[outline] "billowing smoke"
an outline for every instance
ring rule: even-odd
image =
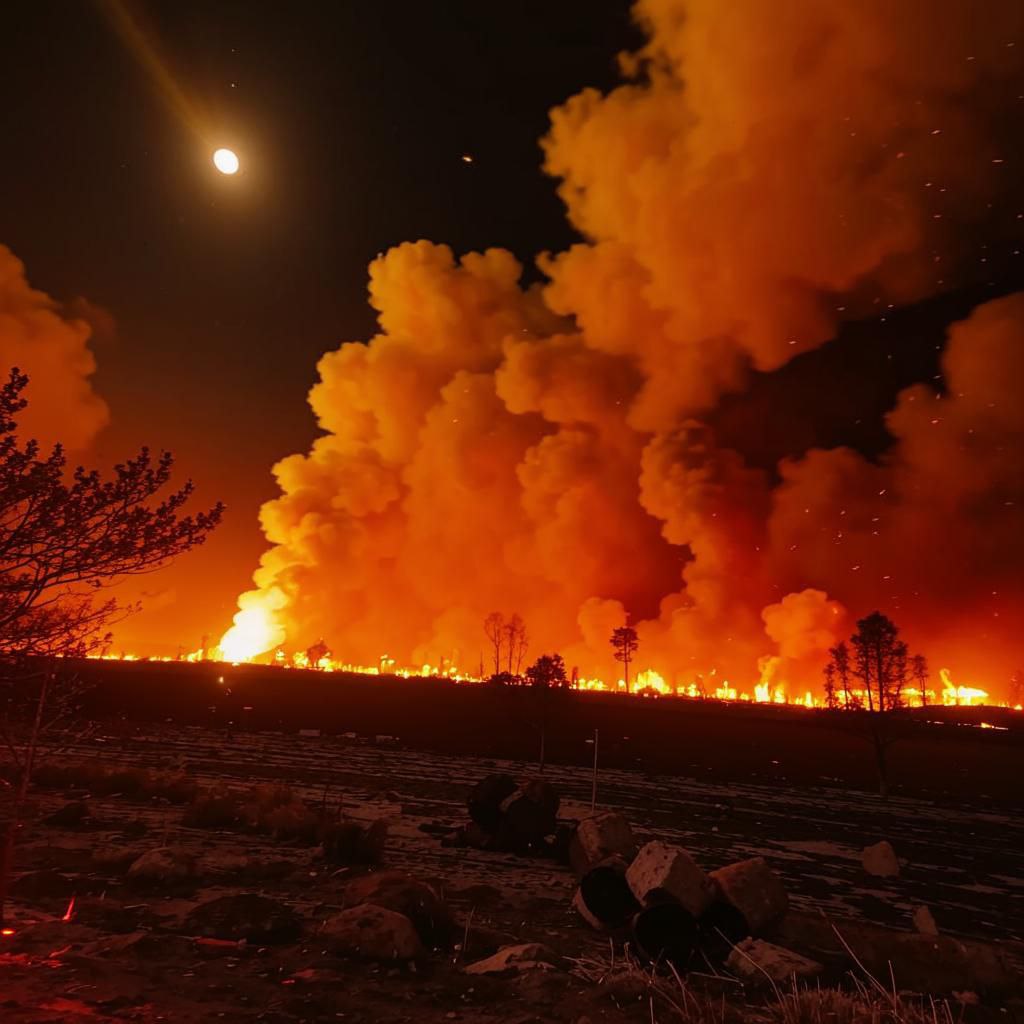
[[[583,673],[614,677],[608,635],[629,614],[640,635],[638,662],[677,684],[730,681],[748,691],[759,676],[815,685],[824,653],[858,616],[879,606],[907,627],[912,643],[1000,690],[1021,608],[1020,407],[1013,399],[1024,345],[1024,297],[989,304],[952,330],[945,356],[946,392],[922,385],[902,393],[888,421],[893,447],[874,463],[851,450],[795,452],[772,474],[718,443],[707,420],[724,394],[742,393],[754,371],[769,372],[834,338],[842,321],[866,318],[953,287],[999,229],[1009,182],[999,111],[1016,101],[1024,42],[1021,5],[994,1],[983,12],[965,2],[845,4],[640,0],[635,13],[650,42],[622,60],[626,83],[606,96],[589,89],[555,110],[543,150],[571,221],[587,241],[539,260],[546,283],[523,289],[519,263],[502,249],[456,258],[448,248],[423,241],[396,247],[370,266],[370,297],[381,332],[367,343],[350,342],[323,357],[309,401],[324,432],[307,454],[288,457],[274,468],[282,494],[261,511],[269,549],[226,647],[245,654],[281,641],[300,648],[323,636],[341,658],[370,664],[385,653],[410,664],[447,658],[474,669],[486,645],[481,620],[493,609],[524,616],[534,654],[557,649]]]
[[[0,373],[5,378],[13,366],[29,375],[30,383],[26,393],[30,405],[19,417],[19,428],[24,436],[33,437],[47,445],[59,441],[72,450],[86,447],[108,420],[108,407],[92,390],[90,379],[96,368],[95,359],[88,345],[92,331],[86,320],[67,315],[49,296],[31,287],[26,279],[24,266],[9,249],[0,244]]]

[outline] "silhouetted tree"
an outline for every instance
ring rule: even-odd
[[[314,669],[319,669],[321,660],[329,656],[330,650],[325,642],[322,638],[305,651],[308,667]]]
[[[824,682],[825,704],[828,709],[833,710],[837,709],[839,705],[835,680],[836,676],[836,666],[830,661],[826,666],[824,672]]]
[[[886,616],[877,611],[857,622],[857,631],[850,640],[853,651],[853,674],[860,681],[866,697],[869,711],[887,712],[900,707],[907,673],[907,646],[899,637],[898,627]]]
[[[483,624],[485,635],[490,642],[493,650],[494,668],[494,674],[498,675],[501,671],[501,653],[505,635],[505,623],[503,615],[499,612],[495,611],[487,615]]]
[[[567,678],[563,657],[556,653],[539,657],[535,663],[526,670],[526,678],[529,685],[542,688],[561,687],[566,687],[570,684]]]
[[[525,625],[520,615],[515,612],[504,625],[504,634],[507,651],[507,672],[519,676],[522,662],[528,646],[528,638]]]
[[[491,675],[488,679],[488,684],[496,686],[512,686],[519,685],[521,680],[517,677],[505,672],[499,672]]]
[[[66,658],[86,655],[110,643],[109,625],[124,611],[113,599],[97,600],[97,595],[120,578],[152,572],[203,541],[221,519],[222,505],[194,515],[181,514],[194,489],[190,482],[157,503],[151,499],[168,484],[174,459],[167,452],[154,459],[145,447],[134,458],[116,466],[110,479],[80,467],[68,474],[64,450],[59,444],[44,456],[36,440],[20,441],[16,433],[17,417],[27,404],[23,394],[29,378],[15,369],[0,390],[0,671],[2,732],[10,763],[6,766],[8,804],[0,853],[0,921],[33,773],[48,748],[47,735],[67,726],[78,710],[78,684],[68,675]]]
[[[843,705],[846,709],[850,709],[853,704],[853,700],[850,689],[850,667],[849,650],[845,642],[841,642],[830,649],[830,665],[833,666],[834,676],[838,691],[842,695]]]
[[[887,797],[889,792],[887,749],[891,741],[890,731],[885,723],[887,715],[901,706],[902,692],[907,672],[907,646],[899,637],[898,627],[882,613],[877,611],[857,621],[857,630],[850,640],[853,651],[853,673],[860,681],[868,703],[867,722],[875,754],[881,796]]]
[[[921,706],[926,707],[928,703],[929,668],[926,657],[920,654],[914,654],[910,660],[910,673],[916,684],[919,694]]]
[[[638,648],[638,636],[636,630],[630,626],[627,625],[614,629],[610,642],[615,652],[615,658],[624,665],[624,681],[628,693],[630,685],[629,676],[629,667]]]

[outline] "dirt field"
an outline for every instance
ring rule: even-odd
[[[182,808],[163,801],[113,794],[89,799],[90,818],[73,828],[38,823],[18,859],[21,870],[54,868],[70,879],[76,902],[72,922],[28,927],[32,921],[60,917],[68,902],[68,892],[17,900],[19,923],[0,960],[0,1020],[14,1023],[51,1021],[322,1021],[483,1021],[673,1019],[664,1006],[654,1015],[645,993],[593,984],[561,970],[500,979],[465,976],[460,967],[473,953],[441,953],[417,969],[357,963],[326,956],[316,941],[316,924],[344,905],[344,883],[361,869],[331,868],[319,859],[317,850],[235,832],[183,827]],[[707,868],[762,853],[786,880],[795,921],[826,915],[844,929],[883,924],[907,932],[914,907],[928,904],[943,934],[991,942],[1012,961],[1021,956],[1024,915],[1024,818],[981,797],[977,807],[900,796],[884,803],[868,793],[835,789],[840,780],[795,785],[777,777],[758,782],[664,775],[607,767],[599,775],[598,806],[624,812],[641,840],[660,838],[681,843]],[[493,770],[528,777],[537,765],[379,745],[368,739],[256,732],[122,725],[67,753],[70,758],[131,767],[174,769],[205,785],[286,782],[311,803],[338,807],[354,821],[387,820],[386,867],[402,870],[442,889],[471,943],[542,941],[564,956],[609,959],[607,941],[583,926],[569,906],[575,884],[568,870],[553,862],[440,845],[440,837],[464,821],[467,787]],[[298,912],[305,926],[301,940],[281,948],[196,943],[182,920],[199,902],[241,890],[263,892]],[[96,867],[95,851],[125,849],[132,853],[164,845],[182,847],[199,858],[199,875],[170,891],[136,891],[112,867]],[[589,812],[591,773],[583,766],[554,765],[544,773],[562,795],[561,817],[572,820]],[[885,837],[906,862],[899,879],[873,879],[860,869],[860,849]],[[242,854],[263,867],[256,882],[217,870],[216,863]],[[73,788],[40,792],[40,819],[83,793]]]

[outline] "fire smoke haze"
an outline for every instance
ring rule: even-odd
[[[904,625],[912,646],[1000,694],[1017,660],[1023,601],[1020,446],[1024,429],[1024,294],[986,303],[949,331],[942,378],[903,390],[886,420],[892,446],[874,461],[850,449],[794,451],[769,473],[718,441],[709,423],[720,400],[834,338],[841,322],[866,319],[976,278],[987,247],[1007,244],[1021,224],[1009,193],[1017,172],[1005,149],[1018,122],[1024,11],[1018,3],[754,3],[642,0],[634,10],[649,43],[622,60],[624,84],[606,96],[587,89],[552,112],[543,160],[584,243],[537,260],[545,280],[526,288],[520,263],[501,248],[456,257],[447,246],[424,241],[399,245],[370,264],[369,293],[380,333],[324,355],[309,401],[322,433],[307,453],[288,456],[273,468],[281,494],[262,508],[261,523],[270,544],[224,649],[248,656],[282,643],[299,649],[323,637],[340,659],[372,664],[384,653],[410,665],[447,658],[473,670],[485,645],[481,622],[492,609],[524,616],[532,655],[557,649],[583,673],[613,678],[608,636],[628,612],[641,637],[637,668],[652,667],[675,685],[713,677],[749,689],[760,671],[799,685],[816,685],[824,651],[876,606]],[[839,374],[821,387],[844,388]]]
[[[29,375],[28,407],[19,419],[25,433],[47,445],[60,441],[74,452],[87,447],[106,424],[109,417],[107,406],[93,391],[90,379],[96,368],[95,358],[88,345],[93,330],[85,320],[69,316],[46,294],[31,287],[26,278],[24,266],[9,249],[0,244],[0,365],[6,368],[17,367]]]

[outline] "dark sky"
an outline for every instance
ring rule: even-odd
[[[247,161],[245,177],[223,179],[209,165],[209,153],[176,115],[94,3],[42,0],[6,7],[0,45],[0,78],[5,79],[4,158],[0,163],[0,240],[25,262],[31,283],[63,301],[82,296],[113,315],[117,336],[96,338],[96,388],[111,406],[112,418],[96,457],[111,461],[143,442],[172,449],[205,498],[229,501],[229,520],[199,557],[217,592],[190,594],[186,631],[226,626],[263,546],[256,519],[259,503],[275,492],[269,466],[279,457],[305,448],[315,430],[305,399],[319,356],[343,340],[367,338],[374,326],[366,300],[366,265],[380,251],[407,239],[443,240],[459,251],[497,245],[510,248],[526,262],[542,249],[563,247],[573,239],[550,181],[538,170],[548,110],[588,84],[607,90],[616,80],[615,54],[638,43],[624,0],[566,0],[498,5],[462,0],[428,3],[347,0],[329,3],[167,1],[133,5],[180,86]],[[187,581],[195,569],[188,559],[153,582],[154,592]]]
[[[230,517],[207,548],[153,581],[151,608],[169,618],[141,617],[137,635],[196,646],[203,631],[220,634],[264,546],[257,524],[258,505],[276,492],[269,467],[283,455],[304,450],[316,431],[305,400],[320,355],[343,341],[370,337],[374,320],[365,300],[367,263],[379,252],[406,239],[448,242],[457,252],[504,245],[528,263],[538,251],[562,249],[573,241],[551,181],[541,173],[539,144],[550,108],[588,85],[606,90],[617,83],[615,55],[640,43],[625,0],[524,0],[502,5],[470,0],[342,0],[302,3],[174,0],[133,5],[177,82],[219,137],[241,151],[246,174],[231,180],[212,171],[209,150],[173,111],[97,5],[83,0],[38,0],[6,6],[0,38],[0,78],[6,100],[0,180],[0,240],[26,263],[31,283],[65,302],[82,297],[111,314],[117,330],[98,335],[96,388],[111,406],[112,420],[94,455],[106,463],[143,443],[170,448],[199,485],[202,500],[226,499]],[[848,339],[803,357],[719,411],[723,438],[763,464],[809,444],[851,443],[868,452],[885,443],[880,420],[898,386],[935,375],[944,326],[984,299],[1021,286],[1019,269],[991,265],[971,287],[878,322],[846,328]],[[755,428],[794,382],[807,396],[771,434]],[[846,377],[845,400],[813,383],[837,371]]]

